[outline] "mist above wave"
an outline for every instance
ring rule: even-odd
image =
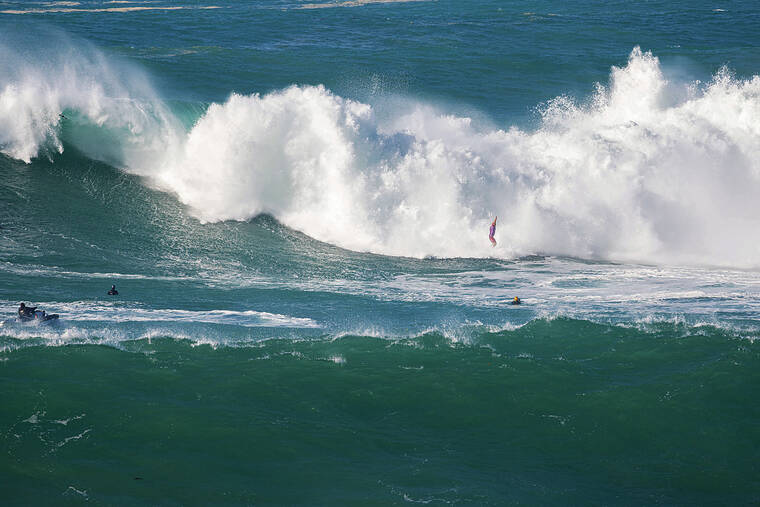
[[[4,47],[0,83],[0,152],[26,162],[70,143],[86,154],[145,177],[153,185],[176,195],[200,221],[247,220],[264,212],[314,238],[347,248],[391,255],[455,257],[514,256],[538,252],[617,260],[758,267],[760,263],[760,76],[742,81],[723,68],[707,83],[668,82],[656,57],[635,47],[625,67],[612,67],[610,79],[583,102],[560,96],[541,106],[541,125],[534,130],[489,128],[411,100],[381,121],[372,106],[341,97],[320,86],[294,86],[265,95],[231,95],[226,102],[212,104],[187,132],[172,115],[140,71],[88,46],[70,42],[41,63]],[[487,239],[488,224],[498,214],[497,247],[492,249]],[[73,111],[62,127],[59,113]]]
[[[180,132],[179,125],[154,89],[149,77],[138,67],[120,59],[107,55],[88,43],[47,27],[41,34],[33,30],[29,34],[14,29],[0,37],[0,152],[29,164],[33,158],[63,152],[65,140],[91,157],[139,173],[164,154]],[[69,130],[62,129],[62,121],[68,122]]]

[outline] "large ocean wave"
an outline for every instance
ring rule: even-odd
[[[58,33],[43,49],[20,51],[11,39],[0,41],[0,152],[30,164],[36,157],[51,158],[69,145],[89,156],[145,178],[147,184],[174,194],[200,221],[247,220],[264,212],[316,239],[354,250],[401,256],[476,257],[509,257],[540,252],[598,259],[752,267],[760,267],[760,76],[740,80],[721,68],[709,82],[670,82],[656,56],[634,47],[625,67],[612,67],[610,79],[582,102],[566,96],[554,98],[540,107],[541,120],[537,129],[496,128],[443,112],[418,101],[408,100],[392,114],[379,115],[373,106],[338,96],[321,86],[294,86],[264,95],[232,95],[223,103],[212,103],[189,129],[175,116],[141,69]],[[495,215],[500,216],[496,249],[487,240],[488,225]]]

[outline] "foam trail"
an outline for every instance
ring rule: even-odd
[[[161,309],[153,310],[125,307],[116,307],[82,302],[80,303],[61,303],[55,304],[56,310],[62,320],[69,322],[93,321],[98,322],[106,321],[111,323],[132,322],[173,322],[220,324],[232,324],[244,327],[285,327],[318,328],[319,324],[312,319],[250,310],[246,311],[217,310],[205,311],[197,311],[174,309]],[[34,322],[30,324],[21,324],[15,327],[40,327]],[[13,327],[15,323],[14,319],[9,319],[7,325]],[[0,325],[6,325],[4,320]]]
[[[212,104],[188,133],[182,129],[138,70],[115,63],[87,45],[72,44],[36,67],[6,46],[2,62],[5,73],[0,80],[0,151],[26,161],[48,149],[63,150],[57,115],[64,109],[77,111],[63,139],[90,155],[136,173],[177,196],[201,221],[246,220],[264,212],[314,238],[350,249],[393,255],[454,257],[513,256],[540,252],[612,260],[760,267],[760,76],[742,80],[721,69],[709,83],[673,83],[664,78],[658,58],[635,47],[625,67],[613,67],[608,85],[600,85],[585,104],[561,96],[543,105],[541,126],[534,131],[489,129],[416,103],[380,122],[371,106],[334,95],[323,87],[295,86],[266,95],[231,95],[224,104]],[[498,246],[491,249],[486,233],[494,215],[499,215]],[[66,79],[50,79],[50,68],[64,75]]]

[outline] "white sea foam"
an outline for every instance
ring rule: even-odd
[[[227,324],[245,327],[283,327],[320,328],[319,324],[312,319],[252,310],[235,311],[231,310],[214,310],[200,311],[176,309],[152,309],[129,304],[99,303],[88,301],[73,302],[39,303],[39,307],[52,308],[67,322],[105,322],[113,324],[127,322],[157,322]],[[51,325],[45,323],[37,324],[33,322],[18,326],[22,329],[29,329],[32,336],[37,336],[39,331]],[[15,308],[14,302],[0,302],[0,308],[11,314]]]
[[[609,86],[599,88],[586,106],[562,97],[549,102],[543,111],[544,123],[534,133],[513,129],[481,132],[468,119],[449,116],[421,106],[399,113],[391,122],[380,124],[369,106],[338,97],[320,87],[294,87],[264,96],[232,96],[225,104],[213,104],[192,130],[178,162],[159,169],[159,179],[203,220],[246,219],[264,211],[318,239],[352,249],[395,255],[477,256],[526,254],[539,251],[584,257],[680,263],[706,263],[752,267],[760,265],[760,157],[760,77],[742,81],[721,70],[710,84],[685,87],[667,82],[654,55],[635,49],[625,68],[613,68]],[[500,245],[492,250],[484,239],[491,218],[495,213],[503,216],[497,235]]]
[[[89,498],[87,490],[82,490],[78,489],[73,486],[69,485],[62,495],[62,496],[66,496],[71,494],[72,493],[80,496],[86,499],[90,499]]]
[[[0,151],[25,162],[48,149],[62,150],[58,114],[65,109],[77,112],[66,140],[88,154],[144,176],[161,189],[174,193],[201,221],[242,220],[267,212],[288,226],[323,241],[356,250],[403,256],[474,257],[505,257],[540,252],[594,258],[661,263],[702,264],[756,268],[760,262],[760,75],[744,81],[721,69],[709,83],[669,83],[656,57],[635,47],[625,67],[613,67],[608,85],[600,85],[585,104],[562,96],[545,103],[539,129],[491,129],[417,103],[379,120],[371,106],[334,95],[323,87],[295,86],[266,95],[233,95],[223,104],[212,104],[188,133],[183,131],[135,70],[125,84],[113,77],[122,67],[93,50],[71,51],[54,63],[69,79],[54,79],[29,62],[0,79]],[[493,215],[500,215],[496,248],[491,248],[486,235]]]
[[[97,279],[120,280],[144,280],[167,281],[174,281],[193,280],[194,278],[186,276],[158,276],[130,273],[121,273],[81,272],[65,270],[56,266],[48,266],[31,264],[21,265],[3,261],[0,261],[0,271],[15,273],[21,275],[28,275],[32,274],[47,277]]]

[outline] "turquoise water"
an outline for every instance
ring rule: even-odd
[[[760,408],[760,223],[760,9],[748,2],[535,3],[473,2],[271,2],[2,2],[0,8],[0,481],[4,504],[193,505],[392,505],[401,504],[752,505],[760,502]],[[20,300],[61,316],[53,324],[17,323],[13,316]],[[497,214],[496,248],[487,239],[488,226]],[[120,296],[105,295],[114,283]]]

